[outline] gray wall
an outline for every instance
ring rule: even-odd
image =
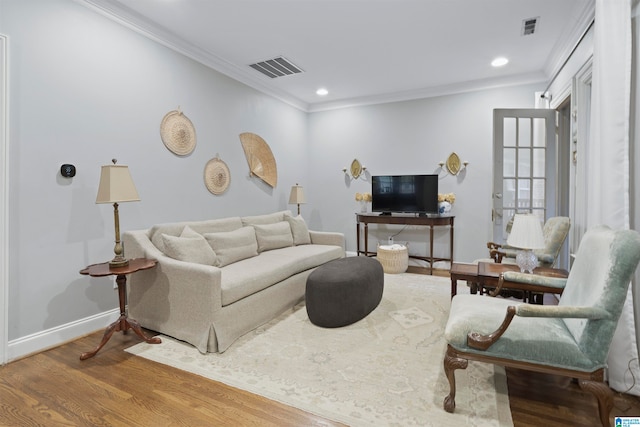
[[[492,237],[491,220],[493,108],[533,108],[534,91],[544,89],[537,85],[527,85],[411,101],[337,110],[312,114],[309,119],[310,141],[309,155],[310,179],[309,198],[313,200],[314,210],[322,213],[322,226],[328,229],[343,231],[347,236],[347,250],[356,251],[355,220],[354,213],[360,209],[354,199],[355,193],[371,191],[370,175],[439,173],[439,192],[444,193],[455,192],[456,200],[452,212],[455,216],[455,261],[471,261],[489,255],[485,245]],[[395,242],[409,242],[409,253],[426,255],[428,234],[424,227],[406,228],[394,238]],[[469,166],[457,176],[449,175],[440,169],[438,163],[445,160],[451,152],[456,152],[463,161],[470,161]],[[379,238],[384,245],[390,235],[402,230],[402,226],[370,226],[370,249],[374,251]],[[350,180],[342,173],[342,167],[349,166],[354,157],[366,166],[366,179]],[[434,254],[441,256],[448,255],[449,232],[441,228],[436,233]]]
[[[146,228],[152,223],[262,213],[286,208],[290,186],[306,178],[307,114],[251,89],[127,29],[70,0],[3,0],[0,18],[0,32],[9,35],[10,93],[10,238],[9,341],[117,307],[117,296],[109,279],[90,279],[77,273],[84,266],[113,258],[113,206],[95,204],[100,167],[114,158],[129,167],[142,201],[120,204],[121,230]],[[238,135],[247,131],[258,133],[269,143],[278,164],[279,180],[275,190],[248,175],[248,168]],[[179,106],[193,122],[197,133],[197,147],[192,154],[181,159],[165,148],[158,133],[163,115]],[[203,179],[204,165],[218,153],[231,170],[231,185],[223,196],[214,196],[206,189]],[[75,163],[78,173],[73,179],[62,178],[58,172],[62,163]]]
[[[146,228],[155,223],[254,214],[295,207],[287,205],[290,186],[297,182],[305,187],[308,201],[301,211],[313,229],[345,232],[349,251],[355,250],[355,192],[370,191],[370,174],[437,172],[438,163],[454,151],[471,164],[458,178],[442,174],[441,192],[456,192],[456,260],[469,261],[486,255],[485,242],[490,239],[492,108],[533,107],[533,92],[543,87],[528,85],[428,99],[307,114],[249,88],[117,24],[70,0],[0,0],[0,32],[9,36],[10,92],[10,238],[9,341],[73,322],[117,307],[117,299],[109,278],[93,279],[77,274],[87,264],[105,261],[113,256],[113,207],[94,204],[100,168],[114,157],[129,166],[142,201],[120,204],[121,230]],[[247,164],[237,134],[248,131],[258,133],[268,142],[278,163],[279,185],[274,189],[249,176]],[[180,106],[196,127],[198,142],[194,153],[182,159],[167,150],[160,139],[159,126],[164,114]],[[231,186],[223,196],[214,196],[203,186],[203,166],[218,153],[231,170]],[[413,229],[402,232],[395,241],[409,241],[412,252],[426,252],[425,231]],[[349,181],[341,171],[356,157],[368,168],[364,180]],[[79,173],[72,179],[60,178],[59,169],[62,163],[75,163]],[[446,235],[438,233],[437,250],[446,252]],[[391,230],[380,230],[377,236],[384,240]]]

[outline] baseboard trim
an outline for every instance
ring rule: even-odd
[[[107,327],[108,325],[117,320],[120,314],[119,308],[108,311],[46,330],[10,341],[8,342],[7,363],[52,348]]]

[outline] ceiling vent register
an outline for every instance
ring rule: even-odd
[[[539,16],[534,18],[525,19],[521,22],[523,22],[522,29],[522,35],[524,36],[534,34],[535,31],[539,20]]]
[[[275,78],[295,74],[301,73],[304,71],[285,58],[281,56],[275,58],[252,64],[250,64],[250,67],[271,78]]]

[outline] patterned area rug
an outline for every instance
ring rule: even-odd
[[[442,367],[445,345],[443,334],[450,304],[450,279],[405,273],[397,275],[385,275],[385,288],[381,304],[365,319],[343,328],[323,329],[310,323],[303,303],[238,340],[225,353],[203,355],[190,345],[165,337],[160,345],[141,343],[127,350],[133,354],[222,382],[351,426],[512,426],[504,368],[470,361],[467,370],[456,370],[457,387],[456,410],[452,415],[443,410],[443,400],[450,390]],[[459,285],[459,293],[469,293],[466,285]]]

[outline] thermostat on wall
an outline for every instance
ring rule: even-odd
[[[74,165],[68,164],[63,164],[60,171],[62,176],[65,177],[70,178],[75,176],[76,174],[76,169]]]

